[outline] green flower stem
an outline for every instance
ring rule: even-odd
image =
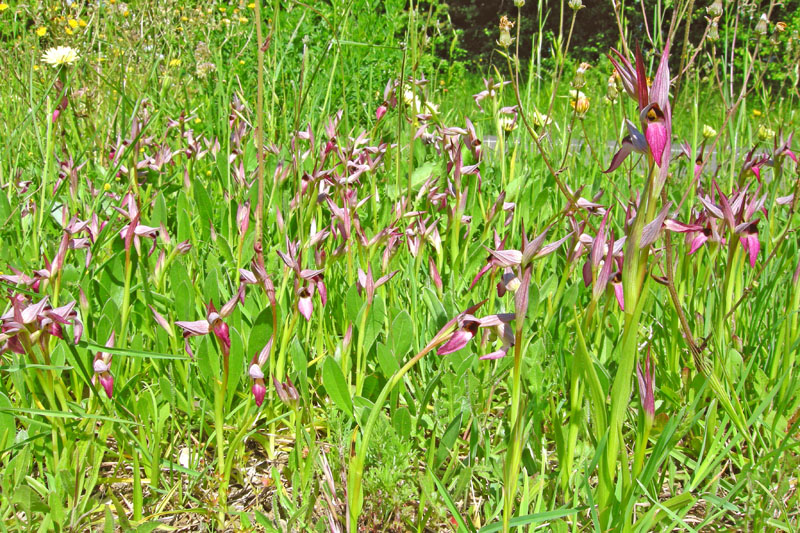
[[[355,455],[351,457],[348,473],[347,489],[349,514],[349,531],[356,531],[359,517],[361,513],[363,502],[363,490],[362,481],[366,455],[372,433],[385,404],[389,394],[405,375],[412,368],[427,354],[448,337],[453,328],[451,327],[439,332],[435,338],[424,348],[413,357],[402,367],[394,373],[384,386],[370,411],[369,416],[362,432],[361,442],[357,443]]]
[[[622,463],[623,471],[627,462],[627,453],[622,443],[622,428],[632,391],[632,378],[638,350],[638,337],[639,323],[645,298],[641,298],[645,278],[649,246],[642,249],[640,245],[642,233],[647,221],[652,219],[655,208],[655,199],[660,191],[655,191],[655,183],[658,173],[658,167],[651,163],[649,174],[637,213],[626,244],[622,277],[625,305],[623,335],[618,354],[618,367],[611,391],[611,405],[609,415],[609,432],[605,457],[601,463],[598,501],[601,514],[601,523],[607,523],[615,491],[615,480],[618,461]]]
[[[228,480],[225,457],[224,418],[224,407],[228,381],[229,365],[229,361],[227,356],[223,355],[223,368],[222,379],[216,383],[215,398],[215,431],[217,446],[216,454],[217,456],[217,467],[219,479],[218,498],[218,520],[220,527],[225,528],[227,509],[227,498]]]

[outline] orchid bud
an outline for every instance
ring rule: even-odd
[[[384,104],[378,107],[376,111],[376,121],[380,121],[387,112],[387,106]]]
[[[245,233],[246,233],[250,223],[250,201],[248,200],[243,204],[239,205],[237,209],[237,225],[240,237],[240,238],[244,237]]]

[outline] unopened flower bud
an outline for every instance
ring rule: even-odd
[[[719,40],[719,34],[718,25],[719,17],[717,17],[711,20],[709,30],[707,35],[707,39],[711,42],[715,42]]]
[[[525,0],[514,0],[514,3],[515,7],[520,8],[524,7],[525,3]]]
[[[707,13],[713,18],[720,17],[723,12],[723,8],[721,0],[714,0],[711,6],[707,7]]]
[[[569,92],[571,97],[570,102],[571,107],[575,110],[578,118],[583,119],[588,111],[590,107],[590,101],[583,92],[574,90]]]
[[[582,62],[578,67],[575,75],[571,84],[573,88],[578,89],[582,88],[586,85],[585,76],[585,72],[592,66],[585,62]]]
[[[757,133],[759,140],[764,141],[769,141],[775,138],[776,133],[773,129],[768,128],[762,124],[759,128]]]
[[[569,0],[568,5],[569,7],[575,11],[576,11],[584,7],[582,0]]]
[[[710,126],[706,124],[704,124],[702,132],[703,137],[707,139],[713,137],[717,136],[718,132],[713,128]]]
[[[768,19],[766,14],[762,14],[758,22],[755,27],[754,31],[758,34],[762,36],[766,34],[768,29]]]
[[[616,102],[619,95],[619,91],[616,84],[615,76],[611,75],[608,80],[607,91],[607,97],[610,102]]]

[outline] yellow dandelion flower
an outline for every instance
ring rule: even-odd
[[[65,65],[71,65],[76,62],[79,57],[76,49],[69,47],[62,46],[48,49],[42,56],[42,61],[57,67]]]
[[[9,8],[9,5],[5,3],[0,3],[0,12],[4,11]]]
[[[171,67],[177,67],[181,65],[181,60],[178,58],[174,58],[170,60],[168,64]]]
[[[47,32],[47,28],[45,27],[38,27],[36,31],[37,36],[41,37],[45,36]]]
[[[123,13],[124,18],[125,17],[128,17],[130,14],[129,10],[125,10]]]
[[[71,28],[67,27],[65,30],[65,33],[68,35],[73,35],[74,32],[73,32]]]
[[[74,19],[69,19],[68,21],[68,25],[72,28],[74,29],[78,27],[78,21]]]
[[[87,22],[84,20],[80,19],[79,18],[78,23],[80,27],[85,27],[87,26]]]

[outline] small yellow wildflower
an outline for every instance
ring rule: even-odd
[[[239,64],[242,65],[246,64],[245,63],[245,61],[243,60],[239,60]]]
[[[37,28],[36,32],[37,36],[41,37],[45,36],[47,32],[47,28],[42,26],[42,27]]]
[[[197,124],[199,124],[203,121],[198,117],[193,121]]]
[[[115,4],[116,2],[116,0],[109,0],[109,4]]]
[[[78,23],[80,27],[85,27],[87,26],[87,22],[84,20],[80,19],[79,18]]]
[[[65,33],[68,35],[73,35],[74,32],[73,32],[71,28],[67,27],[65,30]]]
[[[129,10],[125,10],[123,13],[124,18],[125,17],[128,17],[130,14]]]
[[[9,8],[9,5],[5,3],[0,3],[0,12],[4,11]]]
[[[74,19],[69,19],[68,21],[68,25],[72,28],[74,29],[78,27],[78,21]]]
[[[109,183],[105,183],[103,187],[104,191],[109,191],[111,187]]]
[[[255,4],[256,3],[253,2],[249,3],[247,7],[250,9],[254,9],[255,8]]]
[[[38,65],[34,65],[33,68],[34,71],[38,71],[39,70],[39,66]]]
[[[184,22],[186,22],[190,19],[186,16],[181,16],[180,20]]]
[[[758,117],[762,115],[762,113],[761,111],[757,109],[753,109],[752,113],[753,117]]]
[[[239,8],[234,8],[233,12],[234,14],[238,14],[240,10]]]
[[[223,13],[226,12],[226,8],[221,6],[217,9],[219,9],[219,12]]]
[[[248,18],[246,17],[240,17],[239,20],[240,23],[245,24],[249,22]]]
[[[180,66],[181,62],[182,61],[178,58],[174,58],[170,60],[168,64],[171,67],[175,67]]]
[[[211,176],[212,174],[213,173],[209,170],[207,170],[206,173],[207,176]]]

